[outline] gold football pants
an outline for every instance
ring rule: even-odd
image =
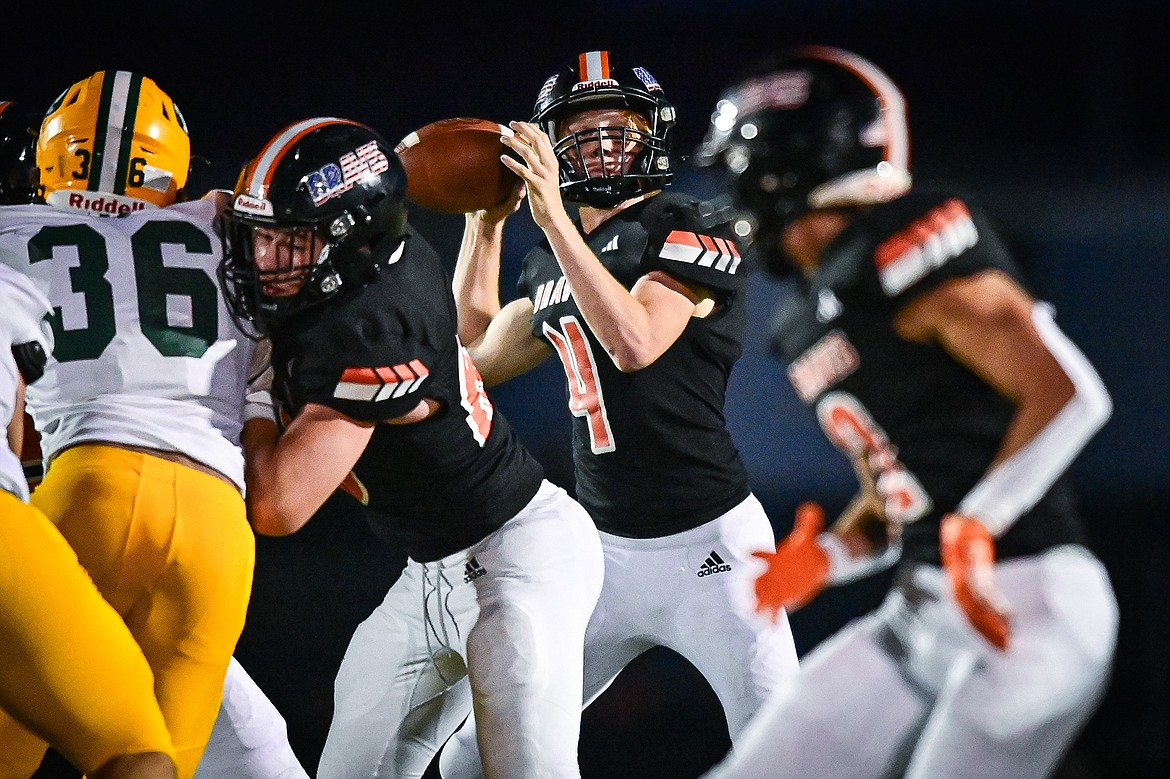
[[[98,592],[67,542],[39,510],[27,505],[8,492],[0,491],[0,709],[0,779],[26,779],[38,768],[46,739],[79,770],[91,772],[118,755],[159,751],[174,756],[171,740],[154,695],[152,671],[122,620]],[[40,737],[14,723],[13,716]]]
[[[244,500],[234,486],[208,473],[152,455],[101,444],[85,444],[67,449],[54,459],[31,501],[57,526],[104,597],[124,619],[154,673],[156,695],[175,746],[180,779],[192,777],[211,732],[220,705],[226,671],[244,624],[254,568],[255,539],[246,517]]]

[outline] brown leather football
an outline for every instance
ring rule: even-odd
[[[461,117],[433,122],[409,134],[398,143],[395,149],[407,172],[407,198],[420,205],[444,213],[465,213],[491,207],[500,203],[507,197],[518,179],[499,159],[501,154],[511,153],[500,140],[501,134],[511,134],[511,130],[503,125],[484,119]]]

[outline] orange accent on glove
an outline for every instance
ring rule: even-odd
[[[996,586],[994,564],[995,554],[994,541],[988,530],[974,518],[952,513],[943,517],[940,527],[940,548],[943,565],[948,575],[956,600],[975,629],[1001,651],[1006,651],[1010,642],[1010,605]]]
[[[794,527],[790,534],[777,545],[775,552],[756,551],[752,555],[765,561],[767,568],[755,581],[758,612],[767,614],[775,621],[781,608],[791,612],[805,605],[824,589],[830,568],[829,558],[817,542],[817,537],[824,525],[823,509],[816,502],[805,502],[797,508]]]

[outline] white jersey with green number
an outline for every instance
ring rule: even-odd
[[[30,276],[54,307],[49,318],[56,341],[43,378],[27,390],[27,406],[40,434],[46,463],[65,447],[85,441],[104,441],[180,452],[225,474],[243,488],[243,462],[239,442],[243,397],[252,344],[236,328],[219,292],[215,273],[223,248],[215,227],[217,204],[211,196],[198,201],[135,211],[120,217],[101,217],[45,205],[14,206],[0,209],[0,262]]]
[[[46,354],[52,349],[52,334],[44,320],[50,309],[49,302],[36,288],[30,279],[0,264],[0,429],[5,429],[16,414],[21,412],[15,406],[20,374],[13,350],[14,346],[38,342]],[[19,457],[6,445],[0,445],[0,488],[27,502],[29,493],[28,486]]]

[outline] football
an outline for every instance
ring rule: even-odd
[[[502,134],[513,134],[508,127],[488,120],[460,117],[433,122],[409,134],[398,143],[395,149],[407,173],[407,196],[412,202],[437,211],[448,213],[466,213],[495,206],[505,200],[519,178],[500,161],[500,155],[512,152],[499,140]]]

